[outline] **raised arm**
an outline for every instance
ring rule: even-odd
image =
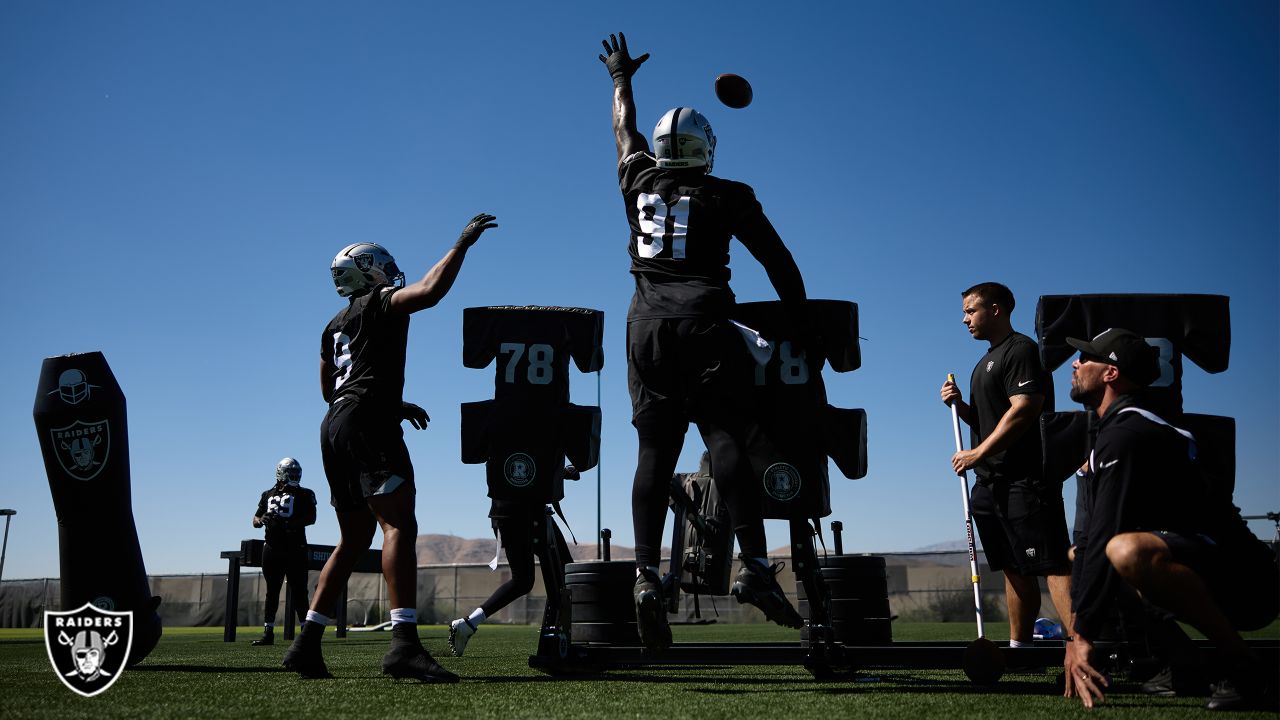
[[[484,230],[497,227],[492,221],[497,218],[491,215],[481,213],[475,216],[463,230],[457,242],[427,273],[421,280],[394,293],[388,303],[388,308],[394,312],[409,314],[435,306],[450,290],[462,266],[467,249],[477,241]]]
[[[649,150],[647,140],[637,129],[635,105],[631,83],[631,77],[649,57],[648,52],[635,59],[630,57],[624,33],[618,33],[603,41],[605,53],[598,55],[601,62],[605,64],[614,82],[612,116],[617,152],[618,161],[632,154]]]

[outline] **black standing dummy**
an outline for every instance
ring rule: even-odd
[[[151,596],[131,506],[129,451],[125,397],[102,353],[93,352],[46,358],[42,365],[33,413],[59,527],[61,608],[68,612],[89,603],[109,611],[133,611],[133,638],[127,664],[131,666],[144,659],[154,648],[163,630],[156,609],[161,598]]]

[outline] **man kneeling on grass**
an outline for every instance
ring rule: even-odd
[[[1214,645],[1220,657],[1218,678],[1206,707],[1211,710],[1259,709],[1274,701],[1274,677],[1268,680],[1239,632],[1264,627],[1276,618],[1280,602],[1280,580],[1274,554],[1248,530],[1229,494],[1211,486],[1195,462],[1195,438],[1143,407],[1141,392],[1161,375],[1158,350],[1130,331],[1116,328],[1104,331],[1090,341],[1066,340],[1081,353],[1072,366],[1071,397],[1098,415],[1097,431],[1087,468],[1079,484],[1081,519],[1077,520],[1076,553],[1071,584],[1073,614],[1064,663],[1065,697],[1079,696],[1086,708],[1102,701],[1109,680],[1092,665],[1091,651],[1112,602],[1130,592],[1201,631]]]

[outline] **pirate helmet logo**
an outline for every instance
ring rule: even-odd
[[[99,474],[107,461],[110,449],[109,421],[103,420],[86,422],[78,420],[70,425],[60,428],[50,429],[54,452],[63,470],[73,478],[84,481],[90,481]]]
[[[767,468],[763,475],[764,488],[769,497],[779,501],[789,501],[793,499],[799,494],[801,487],[801,476],[795,467],[787,463],[775,463]]]
[[[131,611],[111,612],[87,603],[77,610],[65,612],[45,611],[45,643],[49,658],[55,672],[68,688],[81,695],[89,697],[102,693],[118,680],[125,666],[132,645],[133,615]]]
[[[524,453],[514,453],[507,458],[504,464],[504,476],[509,484],[518,488],[526,487],[532,483],[536,475],[536,465],[531,457]]]

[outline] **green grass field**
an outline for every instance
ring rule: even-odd
[[[612,672],[598,679],[551,678],[529,668],[526,663],[536,644],[536,627],[487,625],[471,642],[464,658],[452,658],[445,645],[446,629],[437,625],[421,628],[425,646],[447,667],[464,677],[460,685],[432,686],[382,677],[379,664],[389,633],[352,633],[340,640],[327,633],[324,653],[336,680],[304,681],[278,667],[286,645],[263,648],[249,646],[259,628],[241,628],[236,644],[223,643],[221,628],[169,628],[145,662],[125,672],[111,689],[91,699],[78,696],[63,686],[49,664],[40,629],[0,629],[0,718],[288,718],[598,718],[602,717],[737,718],[889,718],[912,720],[937,717],[1058,718],[1087,715],[1077,701],[1060,698],[1054,688],[1055,672],[1007,675],[992,689],[972,686],[961,671],[869,670],[850,681],[819,683],[801,667],[751,666],[652,667]],[[1133,686],[1120,685],[1102,709],[1088,713],[1152,719],[1209,716],[1201,698],[1146,698]],[[794,633],[771,625],[675,627],[676,641],[770,641],[795,639]],[[964,624],[894,623],[894,640],[969,640],[972,628]],[[1274,624],[1258,636],[1276,638],[1280,631]],[[1231,717],[1276,717],[1265,712]]]

